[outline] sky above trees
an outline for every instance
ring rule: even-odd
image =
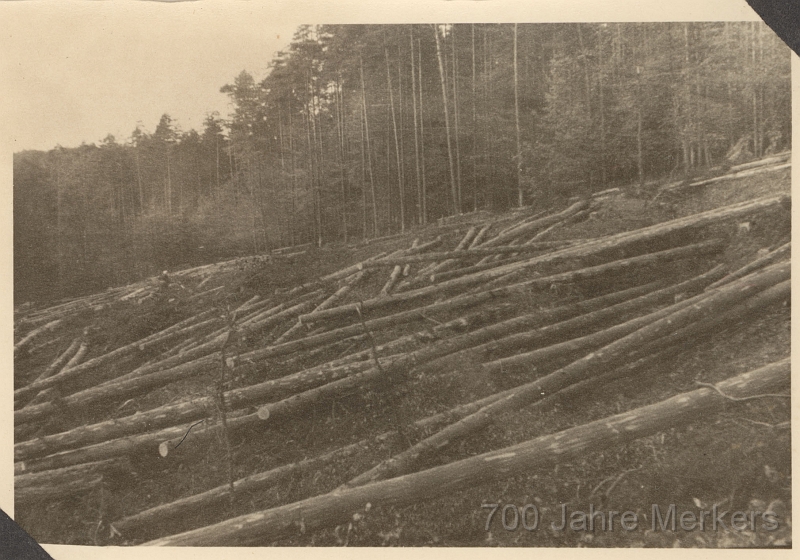
[[[73,2],[46,3],[0,2],[0,18],[4,23],[4,32],[0,38],[0,74],[3,78],[0,112],[11,151],[98,142],[109,133],[122,138],[140,122],[151,132],[163,112],[169,113],[182,129],[199,129],[207,113],[215,111],[227,118],[229,101],[218,89],[245,68],[260,80],[273,53],[286,46],[297,24],[321,22],[480,21],[558,21],[727,19],[732,21],[757,17],[744,0],[714,0],[701,3],[684,0],[669,2],[622,0],[612,3],[595,0],[571,0],[564,2],[497,0],[490,2],[430,2],[419,0],[396,2],[364,0],[311,0],[304,2],[187,2],[181,3],[139,2],[117,3]]]

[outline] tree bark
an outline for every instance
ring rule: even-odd
[[[630,239],[610,236],[617,239],[600,238],[599,242],[591,242],[563,249],[527,260],[503,265],[443,282],[439,284],[397,294],[389,298],[364,300],[360,304],[362,311],[373,311],[402,302],[406,303],[443,293],[457,287],[461,288],[478,284],[504,276],[508,278],[509,273],[527,269],[537,264],[562,260],[557,257],[573,256],[577,258],[588,256],[628,244]],[[662,258],[673,258],[700,250],[700,252],[718,250],[718,242],[704,243],[610,262],[603,265],[570,271],[560,274],[535,279],[518,284],[517,288],[524,286],[548,286],[555,282],[571,281],[578,278],[584,278],[622,268],[645,263],[649,261],[655,262]],[[355,308],[352,304],[300,317],[304,322],[327,320],[355,314]],[[632,239],[637,240],[642,238],[635,235]]]
[[[65,497],[93,490],[102,485],[105,475],[119,473],[129,473],[131,467],[126,458],[116,458],[97,462],[83,464],[71,467],[37,473],[19,475],[14,477],[14,497],[16,505],[61,499]]]
[[[789,385],[790,361],[786,359],[715,384],[717,390],[704,388],[678,395],[660,402],[515,445],[417,473],[352,489],[339,490],[283,506],[234,518],[221,523],[145,543],[152,546],[220,546],[249,544],[255,541],[267,542],[295,535],[301,525],[306,532],[347,522],[368,503],[373,506],[402,506],[432,499],[478,484],[484,484],[530,470],[567,462],[593,451],[605,449],[693,421],[701,414],[706,415],[718,411],[731,402],[719,393],[740,398],[773,392]]]
[[[537,327],[529,323],[527,331],[507,336],[508,332],[522,331],[518,328],[504,333],[497,333],[494,340],[474,347],[467,352],[483,363],[494,356],[540,345],[565,336],[583,332],[607,321],[617,319],[632,311],[667,302],[675,296],[700,291],[711,282],[723,275],[726,269],[724,265],[720,265],[707,272],[689,280],[654,291],[650,291],[626,299],[612,298],[618,294],[622,295],[628,292],[637,294],[652,284],[639,288],[633,288],[584,302],[587,305],[603,298],[612,302],[609,306],[594,305],[594,310],[588,309],[588,305],[582,307],[583,313],[559,322],[551,322],[546,326]],[[484,364],[485,369],[492,370],[496,362],[491,362]]]
[[[448,156],[450,179],[452,202],[454,210],[454,214],[461,214],[461,209],[459,203],[455,175],[453,157],[451,145],[451,140],[450,123],[446,82],[446,78],[441,43],[437,26],[435,23],[432,27],[434,32],[441,83],[445,121],[446,141]]]
[[[32,343],[38,336],[54,330],[65,322],[61,319],[57,319],[35,329],[30,332],[18,342],[14,346],[14,355],[17,356],[19,352],[20,352]]]
[[[791,253],[791,242],[781,245],[781,246],[760,258],[754,260],[743,267],[735,271],[710,285],[707,290],[713,289],[726,284],[762,268],[778,260],[782,260],[784,256],[789,257]]]
[[[398,188],[400,203],[400,210],[401,232],[405,232],[405,213],[404,190],[402,178],[400,152],[397,122],[395,112],[394,100],[389,63],[388,48],[385,43],[385,35],[384,37],[384,46],[387,74],[387,85],[389,96],[394,136],[395,150],[397,169]]]
[[[521,135],[519,113],[518,69],[518,51],[517,47],[518,35],[518,24],[514,23],[513,46],[513,62],[514,84],[515,118],[516,144],[516,153],[515,157],[518,198],[518,207],[524,206],[524,195],[522,181],[522,162]]]
[[[393,477],[409,472],[425,457],[488,426],[502,414],[516,410],[540,400],[545,396],[556,392],[624,362],[629,354],[646,344],[664,337],[693,322],[720,312],[789,278],[789,265],[773,265],[760,274],[743,278],[713,292],[698,295],[655,313],[657,320],[644,322],[642,318],[631,321],[637,328],[628,334],[556,371],[536,380],[520,386],[512,396],[496,402],[467,417],[417,444],[368,472],[361,475],[348,484],[355,485]]]

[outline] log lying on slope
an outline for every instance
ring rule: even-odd
[[[723,275],[726,269],[725,265],[720,265],[705,273],[683,282],[625,300],[612,305],[594,310],[587,310],[581,315],[534,329],[507,336],[497,336],[495,340],[471,348],[465,351],[482,362],[488,357],[534,347],[586,331],[608,322],[617,320],[633,312],[673,301],[675,296],[701,291],[703,287]],[[494,361],[484,364],[484,368],[496,374],[505,366],[509,366],[518,362],[527,363],[536,359],[525,354],[520,354],[513,357]],[[605,331],[592,340],[600,340],[600,336],[607,337],[610,333]],[[627,322],[626,329],[635,328],[636,323]],[[644,326],[645,321],[639,323]]]
[[[475,226],[471,226],[464,236],[455,247],[453,251],[457,252],[462,251],[468,248],[473,240],[476,236],[477,230]],[[435,270],[446,268],[454,264],[456,261],[445,261],[443,262],[439,262],[431,263],[419,272],[418,276],[423,276],[432,272]]]
[[[514,285],[463,296],[383,317],[367,320],[365,324],[368,331],[374,332],[387,327],[393,327],[399,324],[425,319],[426,315],[435,312],[459,310],[493,300],[517,291],[537,286],[549,286],[553,283],[587,278],[643,263],[652,263],[664,258],[674,258],[678,255],[693,254],[697,247],[691,246],[631,258],[588,268],[531,280]],[[149,368],[157,370],[115,383],[104,384],[66,397],[59,404],[67,408],[87,406],[94,402],[126,398],[207,370],[216,360],[204,347],[187,352],[194,360],[160,370],[154,365]],[[253,362],[312,348],[363,333],[364,326],[359,323],[318,334],[249,352],[240,356],[240,363]],[[57,408],[51,403],[45,403],[15,412],[15,424],[29,422],[53,412]],[[697,245],[708,248],[716,246],[714,241]],[[166,362],[180,362],[181,355],[177,357]],[[221,347],[221,342],[211,350],[216,351]],[[482,343],[486,340],[480,340],[473,343]]]
[[[234,493],[241,495],[249,495],[269,488],[298,473],[319,468],[324,465],[369,451],[372,446],[385,444],[398,438],[400,432],[393,430],[333,450],[318,456],[287,464],[234,481]],[[113,522],[114,530],[125,537],[129,538],[156,524],[164,523],[196,512],[201,508],[208,508],[224,502],[231,494],[230,483],[216,488],[149,509]],[[475,402],[462,405],[417,421],[404,428],[404,432],[413,431],[425,432],[446,425],[459,418],[503,397],[507,393],[497,393]]]
[[[443,340],[438,343],[407,354],[381,359],[381,368],[375,367],[368,362],[369,368],[361,372],[261,407],[257,414],[247,416],[239,419],[238,427],[245,427],[257,422],[269,420],[272,424],[283,421],[305,411],[314,404],[379,382],[386,383],[398,383],[415,368],[436,359],[491,339],[495,336],[497,329],[487,328]],[[171,428],[152,434],[145,434],[135,437],[137,448],[153,448],[153,438],[163,437],[159,452],[166,454],[186,433],[182,432],[169,436],[174,432]],[[220,429],[218,425],[199,431],[192,431],[191,436],[184,445],[195,445],[217,435]],[[106,448],[115,452],[121,449],[127,449],[125,442],[113,446],[110,441]],[[93,451],[92,458],[104,457],[100,451]],[[597,300],[609,301],[609,295]]]
[[[14,449],[15,461],[26,461],[79,446],[85,446],[205,418],[215,412],[216,398],[204,397],[166,405],[132,415],[72,429],[67,431],[17,443]],[[232,390],[226,392],[224,398],[227,407],[232,410],[309,389],[328,382],[372,368],[369,351],[365,351],[315,367],[276,379]],[[378,347],[377,351],[383,356],[388,352],[400,352],[413,342],[429,342],[437,340],[439,336],[452,331],[464,329],[475,320],[471,317],[457,319],[436,327],[430,331],[425,331],[406,336]]]
[[[338,280],[348,277],[362,270],[365,264],[371,261],[373,259],[368,259],[360,263],[355,264],[320,278],[317,282],[322,283]],[[428,250],[438,246],[442,243],[442,238],[440,236],[432,241],[420,244],[416,248],[408,250],[408,254],[414,254]]]
[[[128,455],[148,454],[156,458],[158,451],[158,442],[166,440],[180,442],[186,435],[188,440],[209,431],[216,438],[221,433],[222,425],[220,421],[208,419],[199,423],[171,427],[153,432],[115,439],[93,445],[61,452],[28,462],[24,461],[15,462],[15,474],[39,472],[56,469]],[[227,428],[234,431],[258,421],[256,414],[247,414],[242,411],[235,411],[227,414]]]
[[[320,469],[330,463],[368,452],[373,446],[389,444],[399,440],[400,432],[393,430],[371,438],[367,438],[323,454],[245,477],[234,482],[234,492],[240,495],[251,495],[268,489],[299,473]],[[113,522],[114,531],[126,538],[133,538],[159,524],[166,524],[177,518],[185,518],[204,508],[214,508],[231,497],[231,484],[225,484],[210,490],[151,508]],[[404,428],[404,432],[429,433],[508,395],[516,389],[509,389],[414,422]],[[636,374],[662,358],[661,354],[652,355],[612,371],[597,380],[610,381]],[[580,383],[537,404],[551,404],[585,391],[588,385]]]
[[[400,432],[393,430],[371,438],[367,438],[312,458],[306,459],[245,477],[234,482],[234,492],[243,495],[248,495],[268,489],[297,474],[311,469],[318,470],[329,463],[367,452],[374,446],[387,444],[399,440]],[[230,498],[230,484],[225,484],[210,490],[151,508],[130,516],[118,520],[113,523],[114,530],[126,538],[132,538],[158,524],[165,524],[177,518],[185,518],[203,508],[215,507]],[[508,395],[516,389],[512,389],[493,394],[473,402],[461,405],[414,422],[404,428],[404,432],[429,433]],[[610,380],[632,375],[642,370],[658,360],[661,354],[656,354],[613,371],[602,378]],[[575,387],[579,392],[586,388],[578,383]],[[563,396],[567,397],[571,394],[565,390]]]
[[[385,296],[389,294],[397,283],[398,282],[403,271],[403,264],[398,264],[394,266],[389,278],[383,287],[380,292],[380,296]],[[397,251],[391,255],[399,256],[397,257],[409,254],[419,245],[419,239],[415,239],[412,243],[411,249],[408,251]]]
[[[704,388],[681,394],[663,401],[519,444],[413,474],[352,489],[339,490],[276,508],[238,517],[213,525],[145,543],[152,546],[223,546],[251,544],[255,541],[270,542],[298,534],[300,527],[307,532],[348,522],[356,512],[363,511],[367,504],[374,506],[400,506],[433,499],[463,489],[558,464],[562,464],[596,450],[606,449],[694,421],[701,414],[706,415],[720,410],[732,402],[721,395],[742,398],[778,392],[788,386],[790,378],[789,358],[731,378],[715,385],[716,389]]]
[[[38,381],[49,377],[60,371],[75,354],[78,350],[81,344],[81,339],[77,337],[72,340],[72,341],[68,348],[53,361],[40,375],[36,377],[34,381]]]
[[[664,337],[686,325],[710,315],[717,314],[742,301],[777,284],[789,279],[789,263],[780,263],[753,275],[746,277],[714,291],[701,294],[671,307],[678,310],[669,314],[670,308],[658,312],[662,317],[554,372],[517,388],[513,395],[490,405],[424,440],[368,472],[364,473],[348,484],[355,485],[399,475],[411,471],[423,457],[485,428],[501,415],[519,409],[567,387],[596,375],[601,371],[620,364],[630,354],[645,344]]]
[[[406,256],[391,256],[360,264],[365,269],[426,262],[455,262],[459,260],[470,259],[478,257],[541,251],[545,250],[560,249],[587,240],[565,240],[526,244],[515,246],[478,247],[473,249],[444,252],[436,252]]]
[[[15,399],[62,383],[75,378],[89,371],[115,361],[139,350],[140,345],[163,336],[168,335],[196,320],[197,317],[192,317],[159,332],[132,343],[123,346],[113,351],[89,360],[81,364],[44,379],[38,380],[25,387],[15,391]],[[205,312],[199,315],[211,314],[213,312]]]
[[[778,208],[786,196],[771,196],[732,205],[658,224],[637,230],[608,236],[535,257],[521,262],[504,265],[485,271],[453,279],[437,285],[401,293],[385,298],[375,298],[362,302],[362,310],[367,311],[444,293],[450,290],[467,288],[515,272],[555,263],[612,253],[634,245],[662,238],[677,232],[692,230],[726,220]],[[351,315],[355,312],[353,306],[341,306],[310,316],[303,317],[303,321],[313,321]]]
[[[646,325],[663,316],[662,312],[657,311],[605,330],[549,346],[483,364],[483,369],[490,374],[497,375],[520,368],[525,368],[526,376],[533,376],[552,366],[554,362],[561,360],[562,363],[577,355],[582,355],[612,342]],[[732,313],[732,318],[749,313],[751,305],[769,305],[787,297],[789,288],[788,280],[766,290],[744,302],[737,304]],[[712,326],[718,326],[727,312],[723,312],[704,320]],[[676,333],[673,333],[658,342],[660,344]],[[675,312],[680,305],[670,307]],[[638,349],[635,354],[640,355],[642,350]]]
[[[54,470],[15,476],[14,481],[14,497],[16,505],[60,499],[68,496],[90,491],[101,485],[107,475],[118,473],[130,473],[131,468],[127,458],[121,457],[102,461],[83,464]]]
[[[321,311],[332,307],[347,296],[366,276],[366,271],[361,271],[346,279],[344,285],[326,299],[313,310],[313,312]],[[299,331],[305,326],[299,319],[292,327],[275,340],[272,344],[276,345],[285,342],[293,337]]]
[[[564,210],[521,225],[501,233],[495,237],[483,243],[481,247],[489,247],[504,244],[510,240],[527,234],[536,232],[562,220],[588,207],[589,201],[578,201]]]
[[[21,340],[14,344],[14,355],[16,355],[32,343],[35,339],[43,334],[53,331],[58,327],[63,324],[64,320],[62,319],[56,319],[46,324],[31,331],[24,337]]]
[[[548,287],[555,283],[572,282],[641,266],[645,266],[698,255],[718,252],[724,246],[720,240],[711,240],[700,243],[609,262],[603,264],[521,282],[510,286],[504,286],[459,297],[468,297],[477,296],[482,293],[492,293],[498,295],[509,289],[519,290],[525,288]],[[478,275],[480,283],[486,274],[490,278],[495,276],[495,271],[506,266],[496,268],[492,268],[480,273],[443,282],[437,285],[406,292],[388,298],[367,300],[358,304],[351,304],[300,316],[300,321],[307,322],[327,320],[349,315],[357,317],[357,306],[361,306],[362,311],[376,310],[385,306],[381,302],[388,300],[395,304],[413,301],[441,293],[443,289],[461,285],[461,281]],[[476,283],[472,280],[468,285]]]
[[[712,289],[721,286],[744,276],[769,264],[790,256],[791,252],[791,243],[789,242],[768,253],[768,254],[749,263],[743,267],[733,272],[727,276],[710,285],[708,289]]]

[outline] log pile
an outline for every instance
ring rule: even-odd
[[[579,201],[560,211],[532,214],[500,227],[488,213],[450,238],[423,236],[391,252],[376,254],[275,294],[241,293],[231,305],[223,276],[256,259],[264,266],[286,254],[280,251],[247,261],[240,259],[195,268],[45,308],[19,306],[15,311],[17,369],[24,370],[36,345],[49,337],[58,341],[39,350],[42,360],[30,371],[17,371],[15,395],[15,470],[18,501],[29,504],[93,491],[115,476],[143,464],[171,466],[176,456],[249,434],[288,427],[325,406],[361,394],[380,395],[397,415],[396,390],[422,377],[459,375],[448,365],[465,359],[485,374],[487,394],[417,418],[405,418],[392,429],[255,473],[111,520],[112,543],[139,542],[144,534],[161,536],[152,545],[238,545],[275,540],[296,534],[298,522],[308,531],[343,523],[367,503],[400,505],[422,501],[524,469],[563,462],[588,451],[624,443],[722,408],[726,395],[739,398],[783,389],[790,378],[787,358],[716,384],[558,433],[439,466],[430,466],[444,450],[471,438],[523,407],[545,408],[564,395],[590,395],[598,385],[634,375],[646,378],[647,367],[669,352],[776,308],[790,298],[789,243],[779,246],[734,271],[719,262],[729,243],[718,225],[782,210],[785,198],[774,195],[604,237],[549,241],[589,213],[599,201]],[[170,536],[170,520],[189,518],[202,510],[268,490],[299,473],[313,472],[336,461],[349,461],[386,442],[402,449],[341,484],[338,490]],[[174,289],[195,312],[136,340],[112,347],[98,347],[73,330],[91,322],[107,306],[134,306]],[[152,396],[187,386],[209,389],[159,400]],[[579,298],[561,297],[564,285]]]

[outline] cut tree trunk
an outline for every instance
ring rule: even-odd
[[[557,283],[572,282],[641,266],[650,265],[688,257],[717,252],[722,248],[722,243],[716,239],[700,243],[609,262],[601,265],[573,270],[549,276],[537,278],[508,286],[496,287],[452,299],[457,300],[468,297],[476,297],[480,294],[492,293],[496,296],[511,291],[540,287],[548,287]],[[485,280],[495,278],[496,268],[471,275],[444,282],[438,285],[398,294],[390,298],[367,300],[358,304],[343,306],[316,313],[301,316],[300,320],[304,323],[356,315],[356,305],[361,305],[362,312],[375,310],[385,306],[379,302],[387,300],[395,304],[413,301],[441,293],[443,287],[451,287],[465,279],[478,277]],[[514,264],[498,267],[505,268]],[[468,285],[476,283],[472,281]]]
[[[14,450],[16,461],[26,461],[72,448],[94,444],[205,418],[214,412],[216,404],[215,398],[207,397],[170,404],[129,416],[77,428],[67,431],[17,443]],[[232,410],[263,402],[269,399],[289,395],[368,369],[372,364],[368,361],[371,355],[368,350],[280,378],[228,391],[223,395],[226,406]],[[388,352],[401,352],[411,345],[423,342],[435,342],[442,335],[455,330],[464,329],[474,321],[470,318],[459,318],[432,329],[409,335],[377,347],[377,351],[384,355]]]
[[[367,438],[315,457],[284,465],[234,481],[234,492],[243,495],[262,491],[271,487],[298,473],[306,472],[310,469],[318,470],[324,465],[370,451],[373,446],[386,444],[397,439],[400,434],[396,429],[371,438]],[[114,522],[113,526],[116,531],[126,537],[131,537],[156,524],[167,523],[171,520],[194,513],[200,508],[212,507],[230,498],[231,487],[228,483],[205,492],[152,508]],[[497,393],[480,400],[457,407],[414,422],[404,428],[404,432],[416,431],[422,433],[448,424],[503,397],[506,393]]]
[[[61,325],[65,321],[62,319],[57,319],[46,324],[31,331],[18,342],[14,346],[14,355],[16,355],[32,343],[35,339],[43,334],[50,332],[54,330]]]
[[[786,243],[764,256],[755,260],[725,277],[710,285],[707,289],[712,289],[726,284],[762,268],[767,265],[782,259],[784,256],[789,257],[791,253],[791,243]]]
[[[497,336],[495,340],[472,348],[468,351],[470,355],[483,362],[489,357],[547,343],[594,328],[611,320],[620,319],[627,314],[652,306],[674,301],[674,297],[699,291],[706,285],[723,275],[726,269],[724,265],[720,265],[706,273],[681,283],[625,300],[591,311],[587,310],[581,315],[555,323],[509,336]],[[484,364],[484,368],[493,372],[501,371],[503,367],[521,361],[526,362],[525,354]]]
[[[195,320],[195,318],[190,318],[164,330],[144,338],[136,342],[126,345],[106,354],[99,356],[81,364],[52,376],[35,382],[21,389],[15,391],[15,398],[50,387],[58,385],[65,381],[73,379],[84,373],[117,360],[131,353],[138,351],[140,344],[146,343],[165,334],[169,334],[180,328],[186,327],[187,322]],[[203,312],[210,315],[213,311]]]
[[[101,486],[106,475],[123,474],[130,476],[131,467],[127,459],[122,457],[96,462],[88,463],[60,469],[15,476],[14,481],[14,498],[17,505],[61,499],[65,497],[93,490]]]
[[[788,358],[715,384],[715,389],[705,388],[677,395],[663,401],[515,445],[417,473],[356,488],[343,489],[283,506],[230,519],[224,522],[145,543],[152,546],[225,546],[269,542],[296,535],[300,530],[308,532],[348,522],[369,503],[373,506],[399,506],[420,503],[464,489],[536,469],[564,463],[597,450],[605,450],[674,427],[680,426],[717,411],[732,402],[723,395],[740,399],[775,392],[788,386],[790,378],[790,362]]]
[[[577,260],[617,252],[633,245],[656,240],[678,232],[692,230],[722,221],[773,209],[780,206],[784,196],[767,197],[712,210],[633,231],[607,236],[578,245],[569,247],[519,262],[500,266],[490,270],[450,280],[437,285],[404,292],[385,298],[374,298],[362,302],[362,311],[369,311],[443,293],[455,289],[461,289],[492,280],[513,272],[528,270],[535,267],[571,260]],[[304,322],[351,315],[355,312],[353,306],[339,306],[314,315],[303,318]],[[483,245],[485,246],[498,238],[494,238]]]
[[[465,250],[438,252],[408,256],[388,256],[362,265],[366,269],[418,263],[443,261],[442,263],[450,261],[454,263],[459,260],[489,256],[558,249],[574,245],[584,240],[570,240],[536,243],[532,243],[528,245],[512,246],[501,246],[486,248],[481,247]]]
[[[789,264],[778,264],[759,273],[743,278],[715,291],[698,295],[655,313],[661,317],[654,321],[646,321],[641,318],[628,322],[642,327],[546,376],[518,387],[513,395],[490,405],[416,444],[402,453],[382,463],[377,467],[358,476],[349,485],[363,484],[400,475],[411,471],[423,459],[447,446],[487,427],[501,415],[521,408],[574,384],[597,375],[605,369],[618,366],[626,360],[628,355],[644,345],[663,337],[701,318],[720,313],[734,305],[789,278]]]

